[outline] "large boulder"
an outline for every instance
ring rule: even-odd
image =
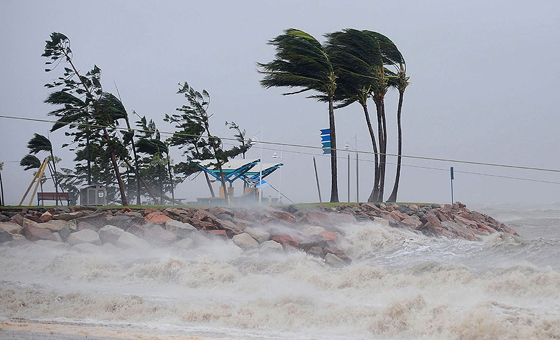
[[[346,262],[337,256],[331,253],[327,253],[324,258],[326,263],[334,267],[339,268],[344,267],[348,264]]]
[[[63,213],[57,214],[53,216],[53,219],[58,220],[62,220],[69,221],[78,218],[83,217],[89,214],[90,212],[83,210],[85,211],[80,211],[68,213]]]
[[[215,220],[218,224],[219,229],[225,230],[227,232],[228,236],[232,236],[235,235],[240,234],[244,231],[241,228],[234,223],[230,221],[216,218]]]
[[[149,243],[142,239],[128,232],[123,232],[117,241],[116,246],[120,248],[149,248]]]
[[[189,237],[192,233],[198,231],[195,227],[190,224],[181,222],[173,219],[170,219],[165,222],[165,227],[167,230],[172,232],[176,234],[178,238],[185,238]]]
[[[88,243],[97,245],[101,245],[101,241],[98,233],[89,229],[85,229],[71,234],[67,238],[66,242],[72,246],[79,244]]]
[[[0,229],[0,243],[3,243],[8,242],[13,240],[13,238],[14,238],[12,234],[8,232],[3,229]]]
[[[156,225],[151,228],[147,229],[144,234],[144,239],[150,243],[159,246],[167,246],[173,243],[177,240],[177,236],[172,232],[168,230],[163,229],[160,225]]]
[[[124,230],[115,226],[111,225],[105,225],[104,227],[100,229],[98,233],[99,237],[102,242],[103,243],[107,243],[116,244],[118,240],[122,233],[124,233]]]
[[[263,229],[251,227],[246,227],[248,228],[245,228],[244,232],[248,234],[259,243],[261,243],[265,242],[269,240],[271,235]]]
[[[11,234],[20,234],[23,228],[18,224],[13,222],[3,222],[1,223],[0,224],[0,229],[7,232]]]
[[[299,248],[300,240],[297,239],[287,234],[280,234],[272,237],[271,240],[275,241],[281,244],[284,248],[289,247]]]
[[[36,224],[26,223],[26,226],[23,228],[22,233],[29,241],[47,240],[56,241],[56,238],[50,230],[40,227]]]
[[[260,244],[259,249],[259,254],[277,254],[284,253],[284,249],[282,245],[279,243],[275,241],[269,240],[271,241],[266,241]]]
[[[236,245],[245,250],[254,249],[258,248],[259,247],[259,243],[252,237],[247,233],[242,233],[237,235],[233,236],[232,240]]]
[[[146,222],[152,222],[158,224],[163,224],[171,218],[163,213],[164,212],[158,211],[154,211],[149,213],[144,217],[144,218]]]

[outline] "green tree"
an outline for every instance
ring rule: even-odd
[[[125,148],[111,134],[116,130],[109,130],[116,125],[118,109],[108,109],[108,103],[114,103],[112,98],[103,92],[100,80],[101,70],[96,66],[84,75],[79,73],[73,61],[73,55],[70,46],[70,40],[63,34],[55,32],[51,34],[51,40],[46,41],[45,50],[42,56],[51,59],[45,64],[55,66],[51,68],[46,68],[45,71],[49,72],[62,62],[67,62],[71,68],[64,67],[64,74],[52,83],[44,85],[49,88],[62,88],[52,93],[47,99],[47,103],[58,105],[63,107],[49,113],[59,118],[53,127],[52,132],[68,124],[72,127],[80,127],[74,135],[74,141],[86,139],[86,153],[90,153],[91,144],[89,139],[94,129],[99,129],[104,140],[103,146],[107,148],[109,156],[118,185],[122,204],[128,206],[124,186],[117,161],[117,152],[126,152]],[[92,168],[91,163],[92,159],[91,154],[87,154],[86,159],[88,163],[88,183],[91,184]],[[94,142],[101,144],[98,140]]]
[[[145,116],[137,122],[137,126],[139,126],[143,135],[136,143],[137,152],[145,154],[149,156],[143,160],[143,162],[147,168],[146,169],[144,178],[154,178],[153,173],[157,173],[157,182],[160,200],[160,204],[164,204],[164,193],[167,191],[164,189],[165,177],[166,177],[164,168],[167,164],[169,177],[169,185],[168,187],[174,198],[173,189],[174,185],[171,171],[169,149],[165,142],[161,141],[160,133],[156,126],[155,122],[151,119],[148,123]]]
[[[179,84],[180,88],[177,94],[182,94],[187,98],[188,104],[176,109],[180,114],[166,115],[164,120],[175,125],[176,130],[172,136],[168,139],[169,144],[173,146],[177,146],[181,149],[186,148],[183,153],[186,157],[186,162],[178,163],[177,170],[182,172],[186,176],[197,172],[201,170],[191,161],[196,160],[212,160],[211,165],[215,166],[219,172],[220,181],[225,193],[226,193],[226,183],[222,167],[227,161],[247,151],[251,146],[249,143],[239,146],[235,146],[229,149],[224,148],[221,138],[213,135],[210,130],[210,114],[207,112],[210,104],[210,95],[206,90],[202,90],[202,93],[197,91],[185,82],[183,85]],[[229,202],[228,194],[225,194],[226,202]]]
[[[334,111],[334,96],[337,86],[336,77],[332,63],[326,49],[312,36],[305,32],[295,29],[288,29],[284,33],[269,41],[270,45],[275,46],[276,50],[275,59],[268,63],[258,63],[259,71],[264,77],[260,83],[264,88],[277,87],[301,88],[296,92],[285,93],[285,95],[295,94],[313,90],[320,94],[309,97],[319,99],[326,97],[328,102],[328,111],[331,145],[331,202],[339,202],[338,196],[336,135]]]

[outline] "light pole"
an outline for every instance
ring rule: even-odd
[[[282,200],[281,188],[282,180],[282,169],[280,166],[279,172],[280,170],[280,175],[278,191],[278,203],[280,204]],[[281,162],[283,158],[283,146],[280,151],[280,155],[279,157],[277,153],[274,153],[272,157],[275,159],[279,159]]]
[[[262,169],[262,163],[263,159],[262,157],[263,153],[262,148],[262,143],[255,135],[252,139],[252,143],[255,143],[255,141],[259,144],[260,148],[259,172],[259,182],[258,189],[259,201],[259,205],[263,204],[262,203]],[[262,126],[259,132],[261,138],[262,140]]]
[[[350,147],[348,143],[346,143],[345,148],[345,149],[348,153],[347,155],[348,163],[347,170],[348,186],[347,184],[348,192],[348,203],[350,203],[350,154],[349,149]]]

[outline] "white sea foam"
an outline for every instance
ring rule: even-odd
[[[332,268],[321,260],[298,251],[277,255],[244,252],[232,243],[221,240],[197,240],[194,249],[155,248],[90,254],[54,247],[49,244],[33,244],[14,247],[0,246],[0,317],[5,319],[46,320],[53,323],[88,323],[134,330],[143,329],[155,333],[176,333],[201,336],[255,339],[354,339],[365,338],[388,339],[555,339],[560,333],[560,242],[545,238],[530,239],[499,234],[492,235],[479,242],[434,238],[373,223],[340,226],[346,232],[339,245],[354,261],[345,268]]]

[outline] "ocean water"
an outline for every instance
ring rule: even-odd
[[[0,246],[0,323],[0,340],[8,324],[35,325],[33,339],[41,334],[66,332],[71,328],[75,334],[100,336],[100,330],[108,331],[106,337],[134,339],[182,339],[199,337],[217,339],[495,339],[560,339],[560,205],[543,207],[483,206],[469,208],[491,215],[519,232],[520,237],[502,234],[491,235],[479,242],[433,238],[373,223],[338,226],[347,233],[339,245],[354,262],[345,268],[333,268],[320,259],[298,251],[269,255],[243,251],[232,243],[221,240],[196,239],[193,249],[161,248],[119,250],[112,247],[84,247],[79,251],[45,242],[13,247]]]

